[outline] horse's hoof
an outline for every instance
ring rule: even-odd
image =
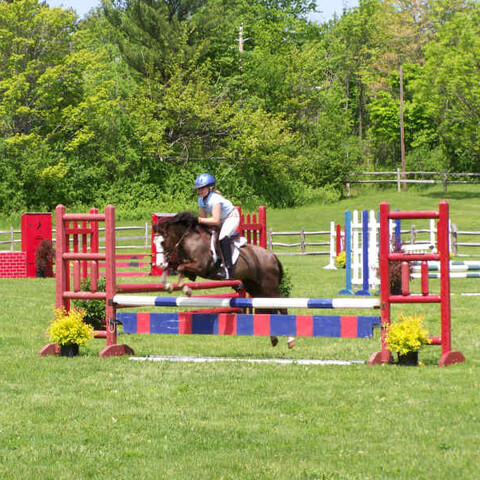
[[[270,337],[272,347],[273,347],[277,346],[278,342],[278,338],[275,336],[271,336],[273,337]]]
[[[168,283],[165,285],[165,289],[170,293],[172,293],[174,290],[174,288],[172,284],[171,283]]]
[[[287,342],[287,344],[289,349],[295,348],[294,347],[296,343],[295,339],[293,339]]]
[[[243,290],[244,290],[245,287],[244,287],[243,283],[242,283],[235,285],[232,287],[234,291],[239,292]]]
[[[185,285],[182,290],[183,290],[183,292],[186,296],[190,297],[192,294],[192,290],[189,286]]]

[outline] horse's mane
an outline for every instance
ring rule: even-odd
[[[197,216],[191,212],[187,211],[184,211],[179,213],[172,217],[165,219],[161,223],[154,225],[154,233],[160,233],[162,229],[162,225],[181,225],[187,228],[197,232],[201,230],[211,231],[211,227],[204,225],[199,224]]]
[[[200,233],[200,231],[206,231],[210,233],[212,231],[212,227],[205,225],[199,224],[198,220],[198,216],[188,211],[184,211],[177,214],[173,217],[166,220],[165,223],[180,225],[184,226],[196,232]]]
[[[191,228],[195,228],[199,226],[198,220],[198,216],[197,216],[192,213],[188,211],[184,211],[177,214],[173,217],[167,221],[172,224],[181,224],[187,227]]]

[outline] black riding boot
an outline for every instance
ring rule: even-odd
[[[220,246],[222,253],[225,267],[228,273],[227,279],[231,279],[233,276],[232,255],[231,240],[228,236],[220,241]]]

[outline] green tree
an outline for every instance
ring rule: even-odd
[[[478,34],[480,26],[480,8],[478,3],[470,3],[467,7],[453,14],[448,6],[448,21],[439,26],[435,37],[427,46],[425,50],[426,59],[421,78],[415,83],[415,100],[423,104],[427,113],[437,127],[434,135],[429,135],[426,140],[431,148],[442,147],[447,154],[450,161],[449,168],[459,171],[478,171],[480,164],[480,139],[478,133],[478,125],[480,118],[480,74],[478,62],[478,53],[480,49],[480,38]]]
[[[76,19],[72,12],[59,9],[51,9],[35,0],[19,0],[11,3],[5,2],[0,3],[0,111],[0,135],[3,161],[0,190],[10,191],[12,195],[4,200],[3,208],[26,206],[32,202],[37,205],[45,205],[54,195],[58,195],[60,186],[56,180],[65,177],[65,164],[60,153],[49,145],[49,140],[60,126],[62,109],[82,96],[81,72],[68,60]]]

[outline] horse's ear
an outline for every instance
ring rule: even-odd
[[[154,234],[160,234],[164,233],[166,229],[166,225],[165,221],[158,223],[153,226],[153,230]]]
[[[187,211],[183,211],[178,214],[174,217],[175,221],[175,223],[181,223],[185,225],[190,227],[194,227],[198,225],[198,217],[191,212]]]

